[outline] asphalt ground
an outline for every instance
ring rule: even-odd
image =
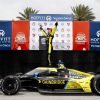
[[[41,94],[37,92],[33,92],[27,91],[23,90],[25,91],[21,91],[17,94],[16,95],[8,96],[4,95],[0,90],[0,100],[100,100],[100,96],[98,96],[91,94]]]

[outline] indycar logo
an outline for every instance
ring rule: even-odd
[[[64,32],[64,28],[63,29],[62,27],[61,32]]]
[[[70,29],[67,29],[67,32],[70,32]]]
[[[4,30],[0,30],[0,38],[2,35],[2,38],[5,34]]]
[[[70,23],[67,23],[67,26],[70,26]]]
[[[56,44],[55,49],[59,49],[58,44],[57,46]]]
[[[98,30],[96,34],[98,38],[99,36],[100,38],[100,30],[99,31]]]
[[[70,45],[67,45],[67,50],[70,50]]]
[[[35,37],[36,36],[33,32],[32,36]]]
[[[44,26],[47,26],[47,24],[48,23],[44,22]]]
[[[35,26],[36,23],[34,22],[33,21],[32,26]]]
[[[54,35],[57,37],[59,37],[59,35],[57,34]]]
[[[35,49],[35,45],[34,46],[33,44],[32,49]]]
[[[63,40],[60,41],[63,43],[65,43],[65,41]]]
[[[68,39],[71,35],[69,34],[67,34]]]
[[[32,31],[35,32],[35,28],[33,28]]]
[[[65,46],[63,45],[60,46],[62,47],[60,48],[65,49]]]

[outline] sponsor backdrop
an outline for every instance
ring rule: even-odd
[[[12,49],[15,50],[28,50],[29,48],[29,21],[13,21],[12,24]]]
[[[0,50],[11,50],[11,45],[12,39],[11,34],[12,36],[12,22],[10,21],[0,21]]]
[[[38,50],[46,50],[47,48],[45,44],[45,39],[42,35],[42,33],[39,28],[40,28],[40,25],[42,25],[44,30],[47,32],[47,28],[53,28],[55,24],[56,20],[58,20],[59,26],[58,24],[57,30],[54,36],[53,43],[53,50],[95,50],[93,51],[97,50],[100,51],[100,22],[94,22],[80,21],[76,21],[72,22],[72,15],[68,15],[50,14],[51,15],[45,14],[40,14],[36,15],[31,15],[30,17],[30,21],[0,21],[0,50]],[[42,40],[43,45],[40,45],[41,43]]]
[[[30,44],[29,49],[32,50],[41,50],[41,49],[39,45],[39,39],[42,35],[42,32],[40,30],[40,25],[42,25],[44,30],[47,32],[47,28],[53,28],[55,24],[56,20],[58,20],[58,24],[57,31],[55,33],[53,41],[53,50],[72,50],[73,48],[73,39],[72,24],[73,16],[71,14],[65,15],[67,14],[35,14],[37,15],[32,14],[31,16],[30,14]],[[42,49],[43,50],[43,47]]]
[[[90,22],[90,34],[91,32],[90,37],[91,35],[90,42],[90,49],[93,50],[99,50],[100,52],[100,22]]]
[[[73,24],[73,28],[74,32],[73,30],[74,37],[73,35],[74,40],[73,38],[74,43],[73,41],[73,46],[74,48],[72,49],[77,50],[89,50],[89,47],[90,43],[89,45],[90,41],[89,43],[90,39],[90,35],[89,22],[83,21],[84,22],[80,21],[82,22],[78,21],[74,21]]]

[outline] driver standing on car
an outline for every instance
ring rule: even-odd
[[[65,67],[64,63],[60,60],[59,59],[57,66],[58,64],[58,76],[63,76],[61,77],[68,78],[69,76],[69,70]]]
[[[51,57],[50,59],[51,52],[53,48],[52,43],[54,36],[55,33],[57,29],[58,23],[58,21],[56,21],[56,22],[53,29],[51,28],[47,28],[47,32],[48,30],[47,34],[44,29],[43,30],[42,25],[40,25],[40,29],[44,37],[45,36],[46,37],[48,48],[48,56],[49,66],[51,66]]]

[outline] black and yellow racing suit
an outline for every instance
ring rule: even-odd
[[[50,67],[51,65],[51,61],[50,57],[52,49],[52,41],[54,37],[54,35],[57,29],[58,23],[59,22],[56,22],[54,28],[53,28],[51,33],[49,34],[44,31],[42,27],[40,27],[40,29],[42,33],[43,36],[46,36],[47,40],[48,50],[48,59]]]
[[[69,78],[69,70],[66,68],[62,68],[64,69],[58,69],[58,76],[65,77],[67,75]]]

